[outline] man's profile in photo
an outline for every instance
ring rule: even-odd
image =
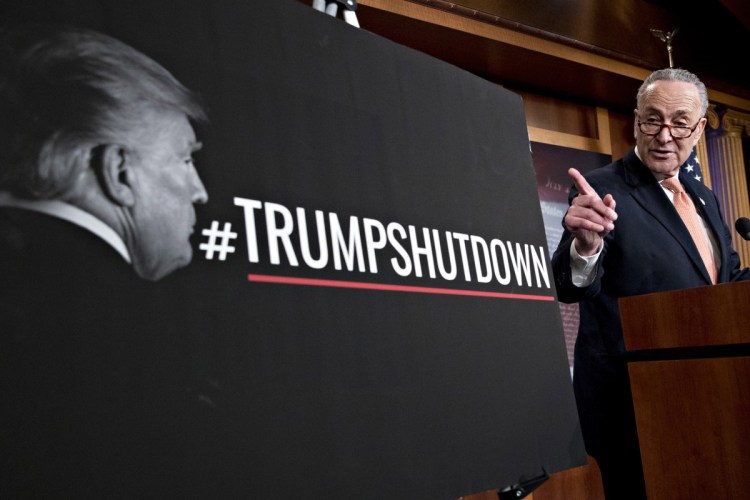
[[[195,221],[193,204],[207,202],[207,194],[193,164],[193,153],[200,147],[190,122],[204,120],[204,112],[194,96],[165,69],[148,57],[115,39],[88,30],[37,25],[3,33],[0,80],[0,136],[4,145],[0,152],[0,206],[35,211],[73,221],[103,238],[114,247],[142,278],[156,280],[189,263],[193,252],[189,240]]]
[[[201,432],[202,409],[189,397],[182,370],[176,309],[154,300],[155,283],[192,260],[191,236],[196,220],[194,205],[207,202],[207,194],[192,159],[200,145],[192,125],[206,119],[198,99],[159,63],[117,39],[91,30],[68,26],[26,25],[0,30],[0,359],[0,396],[3,406],[0,427],[0,496],[27,498],[154,498],[165,492],[181,497],[180,488],[188,488],[198,466],[191,440],[208,440]]]

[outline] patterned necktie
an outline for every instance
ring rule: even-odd
[[[685,191],[677,177],[665,179],[661,185],[674,193],[674,205],[677,211],[691,235],[712,281],[715,285],[717,278],[717,269],[708,239],[703,229],[702,225],[691,198]]]

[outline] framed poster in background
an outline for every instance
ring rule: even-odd
[[[561,134],[545,139],[549,142],[531,142],[532,157],[536,174],[537,186],[549,253],[551,256],[557,247],[563,232],[562,221],[568,207],[568,195],[573,182],[567,173],[568,168],[574,167],[584,174],[596,168],[606,165],[612,161],[612,155],[601,151],[609,148],[592,147],[593,150],[579,149],[589,143],[585,141],[571,140]],[[573,351],[579,323],[578,304],[569,304],[559,303],[570,368],[572,373],[573,361]]]

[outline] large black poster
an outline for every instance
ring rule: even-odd
[[[447,64],[399,46],[293,1],[251,2],[2,2],[5,24],[31,20],[73,23],[108,33],[152,57],[203,98],[210,122],[194,128],[204,148],[195,156],[209,199],[197,212],[191,265],[147,286],[150,305],[141,322],[149,343],[144,355],[153,383],[191,393],[206,405],[190,428],[195,442],[184,494],[269,498],[447,499],[508,485],[584,463],[563,338],[521,100],[517,95]],[[175,416],[177,433],[186,415]]]

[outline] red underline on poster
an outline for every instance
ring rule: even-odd
[[[434,294],[483,297],[506,299],[545,301],[554,301],[554,296],[543,296],[519,294],[440,288],[373,283],[304,278],[253,274],[248,274],[248,281],[252,282],[311,286],[389,291]]]

